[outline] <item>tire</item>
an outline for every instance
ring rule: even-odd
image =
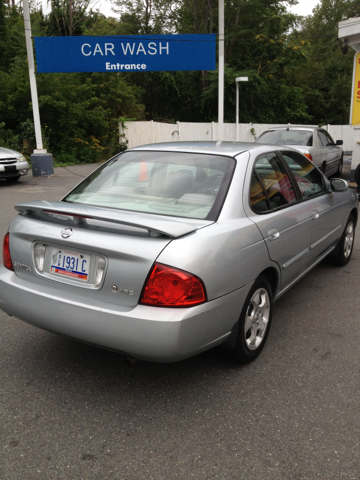
[[[354,178],[357,185],[360,185],[360,163],[356,168],[354,174]]]
[[[350,260],[353,248],[355,235],[355,220],[353,216],[354,215],[350,215],[343,233],[336,250],[333,256],[329,257],[329,261],[334,265],[341,266],[345,266]]]
[[[327,168],[326,162],[323,162],[320,168],[321,168],[322,173],[325,175],[326,175],[326,166]]]
[[[265,276],[259,276],[250,291],[244,304],[238,323],[238,334],[236,343],[232,353],[233,358],[242,363],[248,363],[252,361],[259,355],[263,348],[267,339],[270,327],[272,315],[272,289],[269,282]]]
[[[6,181],[10,183],[12,183],[18,181],[20,179],[20,175],[18,176],[17,176],[6,178]]]
[[[342,154],[340,161],[336,174],[336,175],[341,176],[343,169],[343,156]]]

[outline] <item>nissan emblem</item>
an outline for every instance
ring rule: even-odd
[[[64,239],[68,238],[72,235],[73,231],[72,228],[68,227],[69,228],[66,228],[61,231],[61,235]]]

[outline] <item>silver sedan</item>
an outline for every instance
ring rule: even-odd
[[[255,143],[278,145],[286,145],[295,148],[312,161],[316,166],[320,168],[327,177],[334,175],[341,175],[343,167],[343,152],[341,146],[344,142],[338,139],[335,143],[329,133],[324,129],[317,127],[305,126],[303,127],[297,126],[275,127],[262,133]]]
[[[250,362],[262,351],[269,332],[274,302],[326,256],[336,265],[347,265],[353,249],[355,227],[358,219],[358,199],[342,179],[329,180],[305,157],[292,148],[224,142],[179,142],[138,147],[112,158],[79,184],[59,202],[33,201],[16,205],[17,214],[4,239],[3,264],[0,268],[0,306],[5,312],[43,329],[149,361],[169,362],[184,359],[221,344],[240,362]]]
[[[9,182],[13,182],[18,181],[20,177],[28,174],[29,165],[26,159],[23,154],[7,148],[0,147],[0,179],[4,179]]]

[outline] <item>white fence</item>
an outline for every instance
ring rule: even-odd
[[[177,122],[174,124],[161,123],[152,121],[147,122],[133,121],[125,123],[125,130],[120,125],[120,143],[127,139],[129,148],[150,143],[182,141],[195,141],[218,140],[218,124],[214,122],[208,123],[189,123]],[[238,124],[237,129],[235,124],[226,123],[224,126],[224,135],[222,140],[231,141],[254,142],[256,137],[266,130],[275,126],[281,126],[272,124]],[[353,151],[354,135],[354,131],[352,127],[348,125],[328,125],[323,128],[327,129],[334,140],[343,140],[343,151]]]

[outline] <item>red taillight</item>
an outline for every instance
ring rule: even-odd
[[[13,265],[11,259],[9,247],[9,233],[7,233],[4,238],[3,245],[3,263],[6,268],[10,270],[14,271]]]
[[[305,155],[312,163],[313,161],[312,155],[308,153],[304,153],[304,157]]]
[[[164,265],[156,264],[153,268],[148,278],[141,298],[140,303],[144,305],[158,306],[181,307],[193,306],[202,303],[206,301],[205,289],[200,279],[189,273]]]

